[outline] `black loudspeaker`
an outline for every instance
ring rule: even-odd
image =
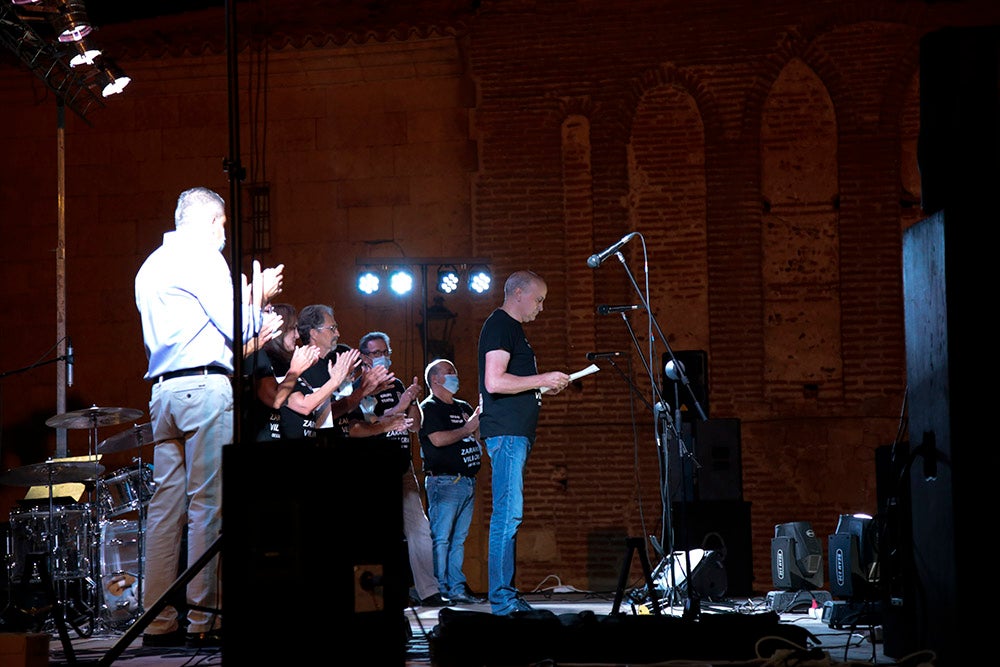
[[[696,471],[697,499],[702,500],[742,500],[741,423],[739,419],[710,419],[706,421],[699,421],[694,423],[694,444],[698,462],[701,467]]]
[[[716,552],[723,562],[726,572],[727,596],[751,596],[753,591],[753,576],[750,503],[742,501],[724,500],[720,501],[701,501],[686,503],[673,503],[671,507],[674,542],[674,550],[702,549]]]
[[[712,419],[692,423],[682,422],[681,429],[684,457],[673,436],[667,439],[669,496],[672,501],[698,500],[743,500],[740,419]]]
[[[233,667],[254,664],[304,664],[315,659],[315,636],[377,665],[405,665],[406,592],[402,534],[402,502],[397,447],[372,443],[324,444],[306,441],[230,444],[223,449],[223,566],[225,639],[222,664]]]
[[[660,370],[663,374],[663,400],[671,406],[671,417],[675,417],[679,404],[682,422],[693,422],[701,418],[694,402],[696,398],[706,418],[709,417],[707,353],[702,350],[674,351],[674,356],[684,369],[684,374],[687,378],[690,391],[678,380],[672,379],[666,370],[667,364],[673,360],[669,353],[663,353]]]
[[[951,27],[926,34],[920,42],[920,128],[918,142],[918,164],[921,176],[922,207],[927,214],[932,214],[973,198],[991,196],[1000,175],[1000,76],[1000,26],[980,26],[976,27]]]

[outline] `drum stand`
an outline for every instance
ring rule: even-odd
[[[99,453],[108,453],[133,448],[139,448],[139,455],[133,460],[136,464],[136,475],[137,489],[131,501],[138,514],[136,530],[136,585],[137,614],[141,616],[144,611],[143,603],[144,567],[144,550],[146,517],[148,498],[143,498],[143,476],[144,470],[141,446],[152,443],[152,430],[150,422],[143,424],[134,424],[132,429],[124,431],[101,442],[97,447]],[[103,561],[98,577],[102,583],[102,597],[104,590]],[[127,576],[134,573],[124,571],[120,573]],[[154,484],[150,494],[156,489]],[[99,501],[98,506],[104,508]],[[107,608],[106,604],[100,608]]]

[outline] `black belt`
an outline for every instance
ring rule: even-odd
[[[229,371],[219,366],[201,366],[203,367],[190,368],[167,372],[157,377],[155,381],[158,383],[167,380],[175,378],[183,377],[205,375],[203,376],[218,374],[225,375],[229,375]]]

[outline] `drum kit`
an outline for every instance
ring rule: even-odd
[[[9,470],[0,476],[0,484],[44,489],[45,497],[11,510],[6,566],[10,596],[8,610],[12,608],[32,626],[24,629],[41,631],[47,621],[69,624],[81,636],[90,636],[98,626],[101,630],[119,630],[133,623],[142,613],[142,587],[144,564],[145,509],[155,489],[151,465],[142,462],[142,446],[154,443],[151,424],[134,424],[143,413],[137,409],[93,407],[50,417],[45,424],[53,428],[90,429],[92,451],[98,428],[132,422],[133,426],[96,444],[96,454],[110,454],[138,448],[139,452],[132,465],[106,473],[93,450],[84,460],[50,460]],[[65,488],[87,489],[67,497]]]

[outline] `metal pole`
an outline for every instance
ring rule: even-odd
[[[243,365],[241,263],[242,259],[241,188],[244,172],[240,158],[240,150],[238,80],[238,47],[236,37],[236,13],[235,0],[226,0],[226,28],[228,91],[229,145],[230,155],[225,165],[230,181],[229,203],[230,215],[230,259],[234,294],[233,305],[234,309],[233,354],[234,373],[233,382],[234,420],[233,443],[240,443],[242,439],[242,406],[244,380]]]
[[[56,414],[63,414],[66,410],[66,382],[67,370],[65,358],[66,350],[66,284],[65,245],[65,139],[64,135],[65,115],[63,100],[58,97],[57,102],[57,225],[56,272],[56,314],[58,354],[65,359],[57,365],[56,396]],[[65,428],[58,428],[56,434],[56,458],[67,457],[67,432]]]

